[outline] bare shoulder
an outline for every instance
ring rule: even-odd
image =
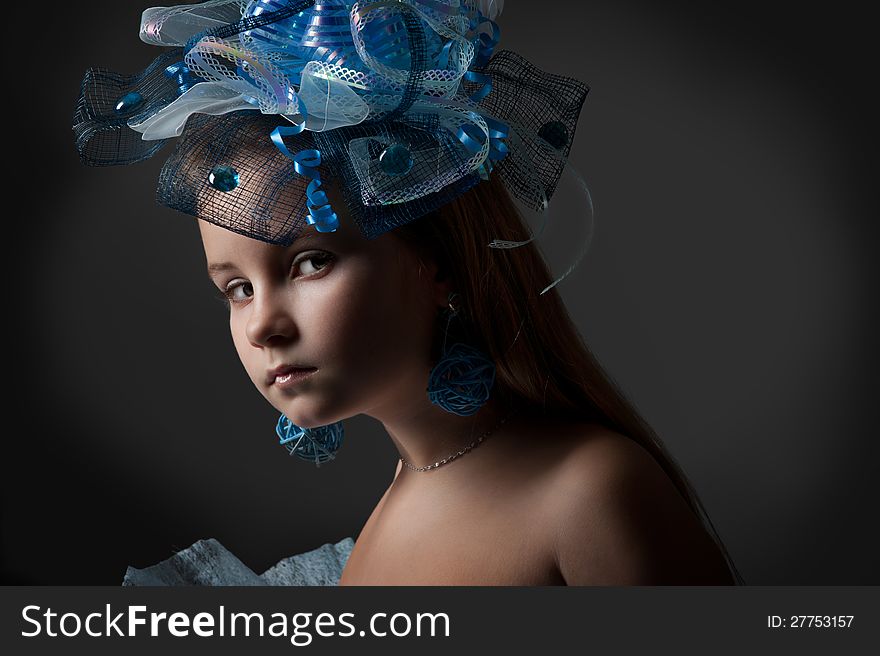
[[[608,429],[592,428],[585,439],[577,441],[566,453],[552,477],[548,511],[553,518],[555,556],[559,572],[569,585],[721,585],[733,582],[721,552],[666,472],[649,452],[634,440]]]

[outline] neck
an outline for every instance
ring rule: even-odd
[[[506,414],[493,395],[474,415],[460,416],[449,412],[430,402],[425,394],[406,405],[395,403],[393,408],[376,408],[366,413],[381,422],[395,445],[401,458],[415,467],[427,466],[455,454],[466,447],[483,434],[494,429]]]

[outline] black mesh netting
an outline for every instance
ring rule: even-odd
[[[410,185],[418,181],[430,181],[440,173],[464,167],[469,155],[459,142],[438,127],[436,117],[421,115],[403,121],[386,121],[337,129],[332,131],[314,133],[314,141],[324,157],[333,179],[358,183],[339,185],[349,211],[366,238],[371,239],[439,208],[479,182],[481,177],[475,173],[469,173],[439,190],[409,201],[389,204],[379,204],[381,193],[394,190],[381,187],[394,185],[396,180],[380,174],[376,176],[379,182],[370,179],[370,172],[381,168],[380,158],[387,145],[404,144],[412,152],[429,152],[431,156],[419,161],[404,175],[398,176],[401,185]],[[363,140],[369,162],[360,162],[360,156],[354,154],[352,148]]]
[[[183,60],[183,48],[174,48],[156,58],[143,72],[132,75],[123,75],[101,68],[90,68],[83,78],[73,120],[76,146],[82,161],[90,166],[104,166],[136,163],[149,158],[165,145],[167,140],[144,141],[141,134],[128,126],[129,122],[137,123],[140,119],[147,118],[177,98],[179,94],[179,83],[166,72],[167,68]]]
[[[492,90],[480,104],[480,108],[511,126],[513,132],[510,155],[499,162],[493,170],[499,174],[511,193],[535,210],[543,209],[539,194],[542,190],[548,201],[554,191],[571,148],[579,115],[589,89],[587,85],[575,79],[548,73],[537,68],[520,55],[508,50],[502,50],[495,54],[482,71],[492,78]]]
[[[278,117],[245,110],[217,116],[198,114],[191,116],[182,137],[160,172],[156,199],[160,204],[210,222],[238,233],[273,244],[289,245],[306,225],[306,187],[311,180],[294,172],[293,162],[276,147],[269,137],[270,132],[284,121]],[[305,132],[285,139],[291,150],[313,148],[312,133]],[[211,185],[212,176],[236,176],[234,188],[224,191]]]
[[[196,115],[190,118],[183,134],[159,175],[157,199],[160,204],[200,218],[238,233],[273,244],[289,245],[307,225],[306,188],[311,179],[295,173],[293,161],[279,151],[269,137],[270,132],[286,121],[254,111],[239,111],[220,116]],[[345,200],[348,213],[368,240],[438,208],[478,182],[480,176],[472,174],[436,192],[408,202],[389,205],[365,205],[361,185],[348,183],[357,179],[347,150],[353,140],[364,138],[366,150],[375,162],[389,143],[406,143],[413,148],[435,148],[453,163],[457,150],[439,146],[432,132],[405,123],[389,121],[319,133],[306,131],[284,139],[290,151],[318,148],[323,162],[318,168],[322,179],[337,187]],[[227,191],[212,186],[211,175],[237,175],[234,188]],[[429,176],[433,171],[410,171],[412,175]]]

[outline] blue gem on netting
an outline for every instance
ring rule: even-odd
[[[230,192],[238,186],[240,179],[239,173],[233,167],[226,165],[218,165],[213,168],[208,177],[209,184],[216,189],[223,192]]]
[[[564,124],[559,121],[551,121],[542,125],[538,132],[538,135],[556,149],[561,151],[567,144],[569,139],[567,130]]]
[[[143,103],[143,96],[137,92],[129,92],[118,99],[115,107],[115,111],[120,114],[123,114],[134,110]]]
[[[414,162],[409,149],[405,146],[401,144],[393,144],[383,150],[379,157],[379,162],[380,166],[385,173],[390,176],[400,176],[404,175],[410,171]]]
[[[367,142],[368,154],[371,160],[377,160],[383,151],[385,144],[384,144],[376,139],[371,139]]]

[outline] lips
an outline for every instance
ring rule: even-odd
[[[282,365],[267,372],[266,383],[270,385],[274,383],[278,377],[293,374],[299,374],[316,370],[317,368],[303,365],[296,364],[292,365]]]

